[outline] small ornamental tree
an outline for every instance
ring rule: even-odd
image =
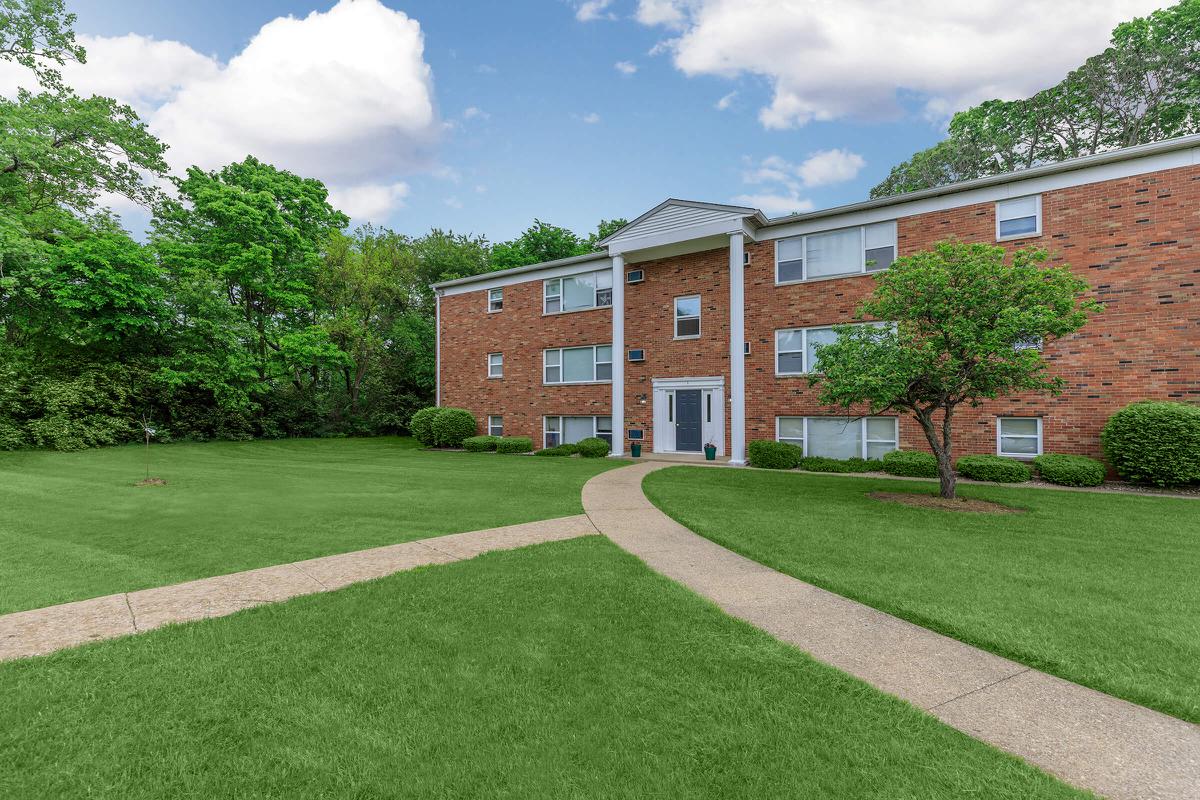
[[[942,498],[953,498],[956,490],[951,432],[956,409],[1017,392],[1056,394],[1062,391],[1063,379],[1048,375],[1040,344],[1077,331],[1102,305],[1084,296],[1089,287],[1066,267],[1045,267],[1046,251],[1031,248],[1014,251],[1008,262],[1002,247],[946,241],[928,250],[898,259],[886,270],[875,274],[876,289],[859,307],[859,316],[888,321],[884,324],[835,326],[838,341],[816,349],[820,372],[810,382],[820,388],[820,403],[845,408],[867,405],[872,415],[891,410],[911,413],[917,420],[938,462]]]

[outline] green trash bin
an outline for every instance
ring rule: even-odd
[[[641,454],[641,443],[635,442],[630,444],[631,454],[633,458],[639,458]]]

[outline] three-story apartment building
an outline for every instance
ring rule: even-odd
[[[919,192],[769,220],[755,208],[668,199],[602,241],[599,253],[438,283],[438,403],[471,409],[483,433],[531,436],[537,448],[597,435],[611,441],[614,455],[636,441],[652,452],[699,452],[709,442],[734,463],[744,463],[747,440],[775,439],[797,443],[810,455],[878,457],[894,448],[926,448],[916,421],[900,415],[854,416],[819,405],[807,377],[818,369],[815,346],[832,339],[831,325],[853,321],[855,309],[894,259],[948,238],[1043,248],[1089,283],[1106,310],[1073,336],[1043,345],[1052,371],[1067,381],[1062,396],[1009,396],[963,412],[957,426],[957,453],[997,453],[1025,459],[1049,451],[1099,455],[1099,430],[1112,411],[1140,399],[1200,400],[1200,136],[1190,136]]]

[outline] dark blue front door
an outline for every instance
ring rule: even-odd
[[[702,450],[701,401],[701,390],[677,390],[675,394],[676,404],[676,439],[675,450],[698,452]]]

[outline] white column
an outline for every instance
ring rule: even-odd
[[[441,290],[436,290],[435,301],[436,305],[435,312],[435,406],[440,406],[441,395],[440,390],[440,371],[441,367],[440,358],[440,335],[441,331],[440,320],[440,306]]]
[[[625,281],[623,256],[615,255],[612,259],[612,360],[612,432],[613,438],[611,455],[615,457],[622,456],[624,451],[624,412],[625,394],[624,367],[626,360],[624,333],[624,291]]]
[[[745,465],[745,365],[744,344],[745,340],[744,317],[744,233],[730,234],[729,259],[730,289],[730,406],[729,423],[731,427],[730,444],[730,464]]]

